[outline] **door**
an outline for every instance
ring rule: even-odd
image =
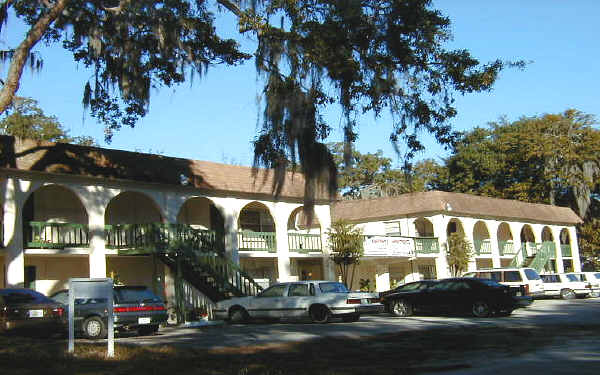
[[[282,310],[282,317],[300,317],[308,315],[308,306],[310,305],[311,299],[314,299],[314,287],[310,288],[313,284],[305,283],[292,283],[289,287],[287,295],[284,304],[284,310]],[[311,291],[313,296],[311,298]]]
[[[284,307],[285,293],[289,284],[276,284],[265,290],[254,298],[250,300],[248,312],[252,317],[261,318],[280,318],[282,315],[282,310]]]

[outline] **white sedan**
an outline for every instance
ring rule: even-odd
[[[378,293],[356,292],[350,292],[342,283],[330,281],[309,281],[290,282],[275,284],[266,289],[256,296],[252,297],[238,297],[219,302],[213,311],[216,319],[227,320],[238,323],[247,321],[251,318],[265,318],[269,319],[290,318],[309,318],[316,323],[326,323],[333,317],[340,317],[347,322],[357,321],[361,314],[382,312],[384,307],[379,301]]]

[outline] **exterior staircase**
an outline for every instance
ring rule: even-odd
[[[535,269],[539,274],[543,271],[555,252],[555,249],[552,242],[545,242],[541,244],[536,244],[535,249],[529,249],[533,251],[528,252],[524,243],[521,248],[521,249],[513,258],[510,264],[510,267],[527,267]]]
[[[120,255],[155,255],[171,269],[176,276],[176,295],[182,291],[182,280],[186,281],[197,289],[213,302],[237,296],[257,295],[263,289],[234,262],[225,254],[223,237],[212,231],[196,229],[184,224],[173,224],[152,223],[148,224],[129,224],[106,226],[107,247],[118,249]]]

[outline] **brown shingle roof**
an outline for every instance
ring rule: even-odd
[[[582,221],[570,208],[540,204],[528,203],[512,200],[438,191],[430,191],[406,194],[397,197],[366,200],[338,201],[332,207],[332,220],[345,219],[354,222],[365,222],[445,212],[449,215],[511,219],[521,221],[568,224],[576,224]]]
[[[182,177],[188,179],[188,185],[197,188],[225,192],[264,195],[273,195],[273,170],[260,169],[255,179],[252,174],[252,167],[238,166],[157,155],[61,143],[41,142],[8,136],[0,136],[0,168],[84,176],[102,178],[112,180],[128,180],[182,186]],[[295,198],[302,199],[304,195],[304,178],[302,174],[289,172],[280,196],[284,198]],[[318,194],[317,199],[327,199],[324,189]]]

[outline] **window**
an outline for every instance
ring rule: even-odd
[[[544,283],[556,283],[560,282],[559,277],[556,275],[542,275],[541,278],[542,279]]]
[[[566,275],[567,279],[572,282],[575,282],[582,281],[584,280],[579,280],[579,279],[576,275],[568,274],[570,275]]]
[[[288,295],[289,296],[291,297],[296,296],[309,296],[309,289],[308,284],[291,284],[289,288]]]
[[[115,303],[126,303],[155,302],[161,302],[160,298],[155,295],[148,289],[144,287],[138,288],[126,287],[128,288],[123,288],[115,289],[114,293]],[[96,298],[93,297],[88,299],[87,303],[95,303],[91,301]],[[99,301],[97,298],[98,303]]]
[[[399,236],[401,235],[400,222],[386,222],[384,223],[385,227],[385,232],[387,236]]]
[[[287,289],[287,284],[277,284],[265,290],[260,294],[256,297],[282,297],[284,294],[286,287]]]
[[[451,281],[448,287],[448,290],[453,291],[462,291],[471,289],[471,287],[467,282],[463,281],[453,281],[452,283]]]
[[[32,290],[18,289],[4,289],[0,294],[3,298],[5,302],[9,304],[28,303],[42,303],[53,302],[50,299],[38,292]]]
[[[525,275],[528,280],[540,280],[540,276],[539,275],[535,270],[531,269],[524,269],[524,271]],[[520,279],[519,280],[520,282]]]
[[[504,274],[504,281],[507,282],[518,282],[522,281],[521,275],[520,275],[519,271],[505,271]]]
[[[452,282],[448,281],[442,281],[431,286],[430,289],[430,290],[435,291],[445,291],[450,290],[452,286]]]
[[[346,293],[349,291],[348,290],[344,284],[337,282],[322,282],[324,283],[319,283],[319,289],[320,289],[322,293]]]

